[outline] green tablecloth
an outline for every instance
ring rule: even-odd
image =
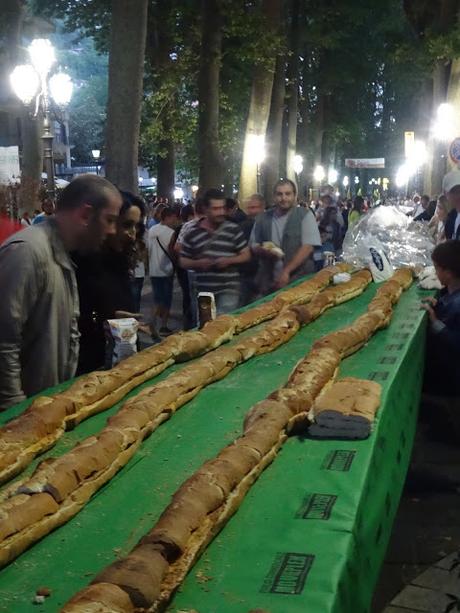
[[[407,467],[414,433],[423,366],[424,330],[419,293],[414,287],[402,296],[389,329],[376,334],[366,347],[342,363],[340,374],[374,379],[383,385],[383,400],[374,432],[368,440],[356,442],[327,441],[293,438],[286,443],[277,458],[254,485],[239,510],[195,566],[169,608],[173,612],[192,608],[202,613],[246,613],[253,608],[262,608],[273,613],[324,613],[331,611],[356,613],[366,611],[385,551]],[[208,387],[155,432],[123,470],[96,494],[79,515],[37,544],[0,572],[0,611],[22,613],[31,610],[31,601],[37,587],[48,586],[53,595],[33,610],[53,613],[75,592],[88,583],[98,571],[120,555],[125,555],[154,523],[181,482],[241,432],[243,416],[252,405],[285,382],[295,363],[307,353],[313,341],[323,334],[352,322],[366,307],[376,288],[370,287],[362,296],[330,311],[298,333],[286,346],[237,368],[223,380]],[[92,418],[64,436],[47,456],[62,453],[83,438],[98,431],[118,406]],[[168,376],[171,369],[157,378]]]

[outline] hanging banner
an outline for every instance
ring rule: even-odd
[[[345,159],[345,165],[347,168],[362,169],[381,169],[385,168],[385,158],[362,158],[358,159]]]
[[[19,160],[19,151],[18,146],[10,146],[8,147],[0,147],[0,183],[7,183],[11,181],[15,178],[19,177],[20,173]]]

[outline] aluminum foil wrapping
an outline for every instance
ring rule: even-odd
[[[393,267],[421,265],[425,267],[431,264],[431,254],[435,245],[426,222],[415,222],[402,211],[399,207],[382,205],[372,209],[359,220],[346,234],[343,245],[343,260],[358,266],[369,265],[372,258],[370,254],[370,247],[385,252]]]

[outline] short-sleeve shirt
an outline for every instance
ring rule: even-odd
[[[225,221],[212,233],[198,223],[194,224],[185,235],[181,244],[181,256],[191,259],[197,259],[208,258],[214,260],[224,257],[232,257],[238,254],[247,246],[247,242],[242,231],[236,223]],[[240,292],[240,274],[237,266],[231,266],[221,270],[212,269],[205,271],[199,270],[195,272],[195,282],[197,290],[211,292],[217,294],[226,291]]]

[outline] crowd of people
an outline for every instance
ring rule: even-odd
[[[339,198],[327,187],[318,200],[308,204],[299,202],[295,183],[284,178],[274,185],[272,202],[267,203],[260,194],[253,194],[243,205],[212,188],[187,204],[161,202],[149,207],[140,196],[119,190],[103,177],[84,175],[73,180],[60,194],[56,204],[47,200],[42,213],[22,223],[23,228],[0,245],[0,280],[3,296],[0,306],[0,408],[5,409],[33,394],[70,378],[103,367],[105,351],[105,321],[126,316],[139,318],[141,327],[157,340],[171,333],[169,325],[175,278],[182,293],[182,327],[187,330],[197,325],[197,297],[200,292],[213,293],[218,314],[229,312],[286,285],[306,274],[320,269],[333,258],[340,255],[345,234],[364,216],[371,203],[357,195],[353,201]],[[445,193],[436,200],[415,196],[407,209],[415,221],[427,224],[437,244],[460,237],[460,171],[455,171],[445,188]],[[150,279],[153,302],[152,318],[147,324],[142,324],[141,297],[148,291],[145,279]],[[428,306],[436,316],[434,304]]]

